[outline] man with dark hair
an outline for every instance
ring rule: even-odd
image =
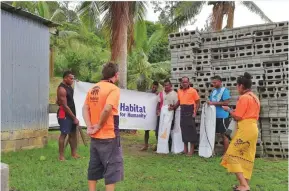
[[[149,134],[150,130],[145,130],[144,140],[145,144],[143,148],[142,147],[141,151],[147,151],[149,146],[148,142],[149,140]],[[147,93],[152,93],[158,95],[158,93],[159,83],[157,81],[153,81],[152,85],[151,90],[148,90]],[[157,138],[157,134],[159,123],[159,116],[158,114],[156,129],[155,133],[156,132],[155,136],[156,134],[156,140]],[[153,149],[155,152],[157,148],[156,149],[156,145]]]
[[[58,121],[60,128],[61,134],[59,138],[59,158],[60,162],[65,160],[64,153],[64,149],[65,139],[68,134],[70,138],[68,138],[71,149],[71,154],[73,158],[79,158],[78,154],[77,153],[77,139],[76,128],[79,123],[78,119],[76,117],[76,111],[74,102],[73,97],[74,91],[72,87],[71,87],[74,81],[74,77],[71,71],[66,71],[63,75],[63,80],[58,87],[57,92],[57,104],[59,105],[59,109],[57,113]]]
[[[170,109],[176,109],[180,106],[181,107],[181,111],[180,116],[181,114],[181,120],[180,124],[182,132],[182,139],[184,143],[184,153],[188,156],[192,156],[194,152],[194,145],[198,143],[197,130],[196,132],[195,119],[196,115],[199,108],[200,102],[200,98],[196,90],[190,86],[189,78],[187,77],[183,77],[181,81],[181,86],[182,88],[178,90],[178,102]],[[190,152],[188,148],[188,143],[191,143]]]
[[[159,144],[157,146],[157,152],[160,153],[167,153],[165,152],[164,152],[167,145],[163,145],[164,142],[168,141],[168,151],[171,151],[172,142],[171,135],[170,131],[173,129],[174,125],[174,111],[170,111],[171,110],[170,108],[176,104],[178,100],[178,96],[176,92],[172,89],[172,85],[169,79],[164,80],[164,91],[160,92],[158,96],[157,113],[158,119],[158,123],[161,115],[163,116],[165,111],[166,112],[170,114],[168,115],[172,115],[171,121],[167,121],[166,120],[166,124],[171,122],[171,127],[161,126],[159,130],[159,123],[157,128],[156,131],[156,136]],[[164,133],[159,136],[158,137],[159,133]],[[159,140],[164,140],[160,142],[159,141]],[[169,135],[169,136],[166,135],[170,134]]]
[[[123,162],[122,151],[120,143],[119,124],[119,113],[118,109],[120,97],[120,89],[115,84],[118,80],[118,64],[108,63],[104,65],[102,72],[103,79],[92,88],[88,92],[83,108],[83,117],[87,127],[87,133],[91,136],[90,155],[90,160],[88,170],[88,183],[89,191],[95,191],[96,187],[97,181],[103,178],[105,179],[106,191],[113,191],[115,188],[115,184],[123,179]]]
[[[214,88],[210,95],[210,97],[208,103],[210,105],[214,105],[216,108],[216,133],[221,135],[223,139],[224,149],[224,153],[225,153],[229,145],[229,140],[226,136],[225,133],[229,125],[229,113],[222,108],[222,106],[228,106],[229,102],[230,97],[231,99],[230,93],[228,89],[224,87],[222,87],[222,80],[220,76],[216,76],[212,77],[212,84]]]

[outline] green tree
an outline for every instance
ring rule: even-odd
[[[163,28],[158,29],[149,36],[147,31],[147,27],[146,22],[140,21],[136,23],[134,30],[134,36],[135,42],[133,47],[133,51],[129,54],[128,75],[128,89],[136,89],[140,91],[144,91],[148,89],[155,77],[164,77],[162,76],[168,77],[169,73],[166,69],[162,68],[162,65],[158,64],[150,64],[148,61],[148,56],[155,46],[159,44],[164,31]]]
[[[158,45],[157,43],[151,50],[147,56],[148,56],[148,62],[153,63],[161,62],[165,61],[170,60],[170,53],[168,49],[169,44],[167,36],[168,36],[168,34],[164,27],[161,23],[154,23],[150,21],[145,21],[146,29],[147,29],[147,33],[148,39],[155,31],[159,30],[163,30],[163,34],[158,41]]]
[[[103,28],[109,36],[111,48],[111,61],[119,63],[119,67],[120,79],[119,84],[120,88],[127,88],[127,55],[128,45],[132,44],[133,40],[133,26],[136,21],[144,18],[146,10],[146,2],[138,1],[134,1],[126,2],[128,1],[120,2],[98,1],[94,2],[82,2],[80,11],[85,9],[87,7],[86,11],[91,10],[88,8],[93,8],[92,3],[97,8],[91,11],[97,12],[94,14],[105,14],[101,24]]]

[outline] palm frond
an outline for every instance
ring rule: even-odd
[[[65,14],[63,10],[62,9],[59,9],[55,10],[55,11],[51,17],[50,20],[53,21],[54,21],[54,20],[57,16],[61,14],[65,16]]]
[[[129,13],[130,13],[129,16],[128,33],[128,49],[130,53],[132,49],[133,44],[134,46],[135,41],[134,36],[135,38],[135,34],[134,30],[135,30],[134,24],[138,22],[143,22],[143,20],[147,11],[147,2],[137,1],[133,1],[135,2],[131,2],[129,8],[130,8]]]
[[[240,3],[244,5],[246,7],[252,12],[259,16],[260,16],[260,18],[269,23],[273,22],[258,6],[252,1],[241,1]]]
[[[174,15],[175,17],[169,27],[175,29],[177,29],[185,25],[191,21],[192,23],[190,24],[192,24],[196,21],[192,21],[200,12],[201,11],[203,6],[206,2],[204,1],[182,1],[184,2],[179,2],[174,8]]]
[[[65,38],[79,35],[77,32],[73,31],[59,31],[58,36],[61,38]]]
[[[26,10],[30,12],[35,14],[35,2],[29,1],[13,1],[11,5],[15,7],[21,7],[21,8]]]
[[[133,21],[134,23],[138,21],[143,21],[145,17],[147,12],[147,8],[148,2],[144,1],[133,1],[135,2],[131,2],[130,7],[130,13],[133,17],[134,19]],[[131,24],[133,24],[132,22]]]
[[[157,45],[160,42],[162,35],[163,37],[164,31],[165,30],[161,29],[156,31],[151,35],[151,36],[148,41],[147,46],[144,51],[147,53],[145,54],[149,54],[153,47]]]
[[[38,2],[37,3],[37,9],[39,16],[43,17],[44,18],[50,19],[50,15],[49,8],[48,4],[44,1],[40,1]]]
[[[139,21],[135,24],[134,35],[134,41],[135,39],[134,47],[138,49],[138,48],[142,48],[145,42],[147,42],[147,31],[145,22],[141,21]]]
[[[94,1],[84,1],[86,2],[82,2],[77,10],[79,17],[82,22],[88,29],[93,30],[95,29],[98,24],[99,26],[100,20],[99,18],[101,13],[100,14],[99,6],[98,8],[99,3]]]

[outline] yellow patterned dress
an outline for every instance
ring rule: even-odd
[[[221,165],[226,168],[227,168],[228,172],[232,173],[236,173],[241,172],[246,179],[251,179],[252,174],[253,170],[256,151],[256,147],[258,136],[258,132],[257,121],[259,117],[260,107],[260,103],[258,99],[251,91],[239,97],[236,107],[236,110],[234,111],[234,115],[242,118],[242,120],[238,121],[237,126],[237,130],[235,135],[230,143],[229,147],[222,160]]]

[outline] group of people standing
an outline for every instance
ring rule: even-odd
[[[118,64],[108,63],[104,65],[102,72],[103,79],[92,87],[87,94],[83,108],[83,117],[87,127],[87,134],[91,137],[90,150],[90,158],[88,170],[88,183],[89,191],[95,191],[98,180],[105,178],[106,191],[111,191],[115,189],[115,184],[123,179],[123,157],[120,143],[119,126],[119,113],[118,109],[120,96],[120,90],[115,84],[118,80]],[[228,89],[222,87],[222,82],[219,76],[212,78],[212,83],[214,87],[207,104],[216,105],[217,117],[216,132],[222,134],[224,142],[224,146],[225,154],[223,155],[221,165],[228,169],[228,172],[235,173],[239,181],[239,185],[232,188],[236,190],[242,191],[249,190],[249,181],[251,177],[253,168],[258,134],[257,121],[259,116],[260,106],[258,98],[250,91],[252,83],[250,74],[246,73],[237,79],[237,88],[240,95],[235,111],[228,106],[230,97],[230,93]],[[194,147],[198,142],[198,138],[194,120],[200,105],[200,98],[196,89],[190,87],[190,83],[189,78],[183,77],[181,83],[181,87],[176,93],[172,88],[171,82],[167,79],[164,83],[164,91],[157,93],[159,84],[154,81],[151,92],[158,95],[158,103],[156,107],[156,115],[160,116],[162,107],[166,106],[168,110],[173,112],[180,106],[180,123],[184,145],[184,153],[188,156],[192,156],[194,152]],[[57,102],[59,106],[58,117],[61,134],[59,138],[59,160],[64,161],[64,141],[66,136],[69,135],[69,143],[71,147],[71,153],[74,158],[78,158],[76,151],[76,127],[80,124],[75,113],[75,106],[73,100],[73,90],[71,86],[73,82],[73,75],[70,71],[63,74],[63,81],[59,86],[57,92]],[[229,122],[229,115],[238,122],[236,134],[229,144],[229,139],[224,135]],[[141,149],[144,151],[148,149],[149,131],[145,131],[145,146]],[[156,137],[158,137],[158,125],[156,131]],[[190,150],[188,147],[188,142],[191,146]],[[158,116],[158,124],[160,120]]]
[[[183,77],[181,80],[181,88],[176,92],[173,90],[171,82],[168,80],[164,80],[164,90],[160,92],[157,91],[159,87],[158,82],[153,82],[152,89],[147,92],[153,93],[158,95],[158,103],[156,109],[156,114],[158,117],[155,133],[156,135],[156,139],[158,140],[160,117],[162,107],[167,105],[169,110],[173,112],[180,106],[180,117],[181,115],[180,124],[182,132],[182,139],[184,143],[184,154],[191,157],[194,153],[195,145],[198,144],[199,139],[197,133],[195,122],[195,118],[199,109],[200,105],[200,97],[196,89],[190,86],[190,82],[188,77]],[[214,88],[211,94],[207,103],[210,105],[216,106],[216,133],[221,134],[223,139],[224,147],[224,152],[226,152],[229,144],[229,140],[225,133],[227,128],[229,124],[229,113],[224,110],[221,106],[227,106],[229,103],[230,95],[230,91],[226,88],[222,86],[222,80],[220,76],[216,76],[212,78],[212,84]],[[149,131],[145,131],[145,144],[141,151],[145,151],[148,150]],[[174,126],[174,122],[172,119],[171,131]],[[171,146],[171,136],[168,142],[169,146]],[[156,151],[156,147],[153,147],[153,150]],[[190,148],[188,148],[188,143],[190,143]]]
[[[258,131],[257,122],[259,118],[260,108],[260,103],[258,98],[251,90],[252,84],[251,75],[245,71],[244,75],[237,78],[237,90],[240,95],[235,109],[229,108],[229,102],[231,97],[230,92],[227,88],[222,86],[222,78],[219,76],[212,77],[211,83],[214,88],[211,93],[207,102],[207,104],[216,106],[216,133],[221,135],[223,140],[224,152],[222,159],[221,165],[227,168],[228,172],[235,173],[239,182],[238,186],[233,185],[233,190],[246,191],[250,189],[249,185],[249,181],[252,175],[256,150],[256,146],[258,137]],[[157,115],[158,117],[156,129],[156,138],[159,139],[158,134],[160,121],[159,118],[161,107],[166,105],[173,111],[180,107],[181,111],[180,117],[181,115],[180,123],[182,134],[182,138],[184,145],[184,153],[188,156],[192,156],[194,152],[194,147],[198,142],[198,138],[195,123],[195,118],[200,105],[200,98],[196,89],[190,87],[189,77],[183,77],[181,80],[181,87],[176,93],[172,88],[171,82],[167,79],[164,83],[164,91],[157,93],[158,85],[157,81],[153,83],[151,93],[158,94]],[[231,141],[226,133],[230,122],[230,115],[237,123],[237,130],[235,135]],[[141,150],[143,151],[148,150],[149,131],[145,131],[145,145]],[[167,144],[171,145],[171,138]],[[189,142],[191,146],[189,150],[188,146]],[[174,123],[172,121],[172,128]]]

